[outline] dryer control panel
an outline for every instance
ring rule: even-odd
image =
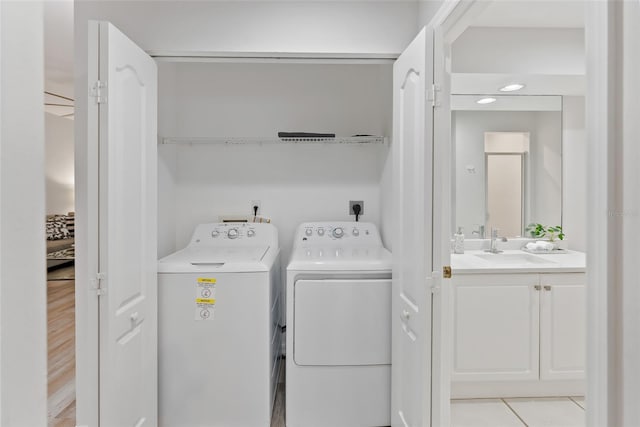
[[[336,245],[336,244],[348,246],[354,245],[359,246],[382,246],[381,239],[376,226],[372,223],[362,222],[317,222],[303,223],[298,228],[294,240],[294,246],[319,246]]]
[[[278,238],[276,229],[272,224],[264,223],[211,223],[207,224],[201,224],[197,226],[191,239],[190,245],[201,246],[251,246],[268,245],[273,247],[277,247]]]

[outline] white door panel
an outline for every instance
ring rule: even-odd
[[[100,300],[100,426],[154,426],[157,422],[157,357],[156,190],[156,143],[157,74],[155,62],[138,47],[108,22],[92,23],[99,26],[99,78],[101,85],[99,112],[99,166],[99,270],[104,275]]]
[[[382,365],[391,363],[391,308],[389,303],[391,296],[391,280],[297,280],[294,289],[294,310],[295,322],[293,326],[294,340],[294,359],[296,364],[316,366],[357,365]]]
[[[574,274],[540,274],[540,282],[542,287],[540,337],[541,354],[540,367],[540,378],[544,380],[555,380],[584,379],[586,367],[586,300],[585,275],[581,273]]]
[[[535,289],[538,283],[536,275],[484,275],[462,276],[454,277],[454,355],[452,380],[457,381],[530,380],[537,380],[539,373],[539,291]]]
[[[433,30],[425,27],[394,64],[393,81],[393,152],[394,170],[393,183],[396,227],[394,233],[392,304],[392,426],[427,426],[430,421],[431,318],[431,297],[430,280],[432,268],[432,137],[433,119],[431,105],[427,105],[427,89],[433,83]]]

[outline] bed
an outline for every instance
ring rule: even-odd
[[[52,269],[60,266],[72,264],[75,258],[74,237],[74,213],[71,212],[65,215],[56,214],[54,215],[47,215],[46,221],[47,251],[47,268]]]

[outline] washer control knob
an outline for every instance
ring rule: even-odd
[[[220,233],[219,230],[215,229],[211,232],[211,236],[214,238],[217,238],[218,237]]]
[[[247,232],[247,237],[254,237],[255,235],[255,230],[251,229],[250,228]]]
[[[319,228],[317,229],[317,233],[319,236],[323,236],[325,233],[325,232],[324,228]]]
[[[311,236],[313,232],[314,231],[310,228],[308,228],[305,230],[305,234],[308,236]]]
[[[229,228],[227,235],[229,239],[235,239],[239,236],[238,229],[236,228],[231,228],[230,230]]]
[[[359,237],[359,230],[356,228],[355,227],[352,231],[352,235],[357,237],[358,235]]]
[[[338,238],[342,238],[344,234],[344,230],[340,227],[337,227],[333,229],[332,233],[333,237]]]

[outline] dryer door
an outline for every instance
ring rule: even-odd
[[[294,360],[297,365],[331,366],[342,365],[382,365],[391,363],[391,279],[372,279],[370,280],[296,280],[294,290]]]

